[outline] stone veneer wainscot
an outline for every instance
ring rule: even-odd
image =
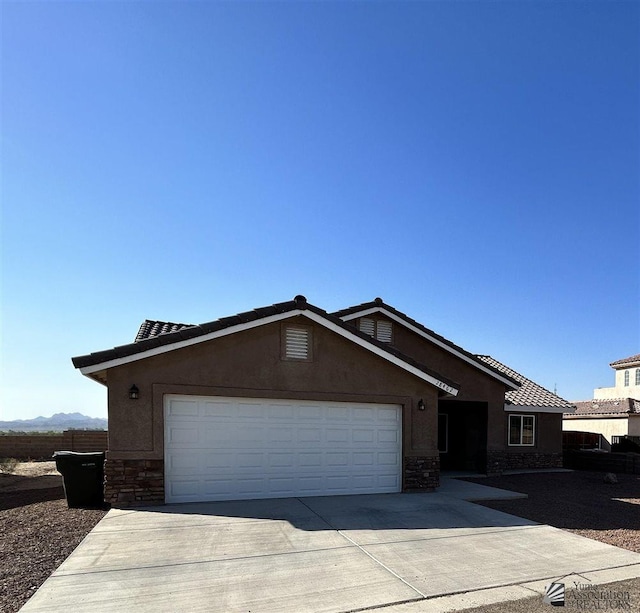
[[[164,503],[164,460],[133,460],[111,459],[107,458],[104,469],[105,477],[105,501],[113,506],[143,506]]]

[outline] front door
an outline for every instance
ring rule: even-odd
[[[439,404],[438,429],[438,445],[440,453],[441,470],[456,470],[482,472],[486,472],[487,434],[487,403],[441,400]]]

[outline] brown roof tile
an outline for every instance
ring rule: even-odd
[[[524,376],[498,361],[490,356],[484,355],[478,355],[477,357],[484,362],[491,365],[499,371],[504,373],[520,383],[521,387],[517,390],[513,391],[507,391],[505,395],[505,402],[510,405],[566,409],[568,413],[573,408],[572,404]]]
[[[142,324],[135,341],[131,344],[72,358],[73,365],[78,369],[141,353],[156,347],[173,344],[186,339],[198,337],[243,323],[298,309],[307,309],[379,348],[453,388],[459,389],[459,384],[443,376],[387,344],[372,338],[348,323],[307,302],[303,296],[297,296],[291,301],[280,303],[197,325],[179,324],[147,320]]]
[[[503,370],[499,370],[493,365],[485,361],[479,360],[478,356],[468,351],[430,329],[427,328],[419,322],[413,319],[404,313],[385,303],[379,296],[372,301],[364,303],[331,313],[336,317],[340,318],[373,308],[383,308],[413,326],[457,352],[465,356],[470,360],[477,363],[483,362],[482,366],[487,367],[503,378],[510,379],[514,382],[514,387],[519,387],[519,382]]]
[[[177,331],[187,327],[192,327],[192,324],[187,324],[167,322],[151,320],[145,320],[141,325],[135,338],[134,342],[138,342],[159,335]]]

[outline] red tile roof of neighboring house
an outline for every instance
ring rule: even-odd
[[[490,356],[484,355],[477,355],[479,359],[488,364],[519,382],[521,386],[518,390],[506,392],[505,397],[506,404],[514,405],[514,408],[518,406],[555,408],[560,409],[566,409],[567,412],[572,412],[574,406],[569,402],[498,361]]]
[[[621,366],[630,366],[636,364],[640,365],[640,353],[632,356],[612,362],[610,366],[614,367]]]
[[[630,398],[621,398],[617,399],[595,399],[588,401],[573,402],[576,408],[574,415],[596,415],[619,414],[640,413],[640,401]]]

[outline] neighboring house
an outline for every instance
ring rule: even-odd
[[[561,412],[571,405],[491,358],[470,353],[378,299],[330,314],[298,296],[293,300],[199,325],[145,321],[131,344],[72,359],[79,371],[108,387],[109,447],[105,464],[105,498],[114,505],[425,490],[438,487],[441,468],[496,473],[507,469],[562,466]]]
[[[640,353],[633,356],[612,362],[610,365],[615,371],[615,383],[614,387],[598,388],[594,389],[594,399],[599,400],[605,400],[627,398],[632,398],[636,400],[640,400]]]
[[[563,430],[595,433],[601,435],[601,449],[610,450],[613,436],[640,436],[640,401],[630,398],[622,398],[618,399],[582,401],[575,403],[576,411],[571,415],[565,415],[563,421]]]
[[[593,400],[575,402],[576,410],[573,414],[565,414],[563,418],[563,431],[589,432],[601,435],[601,445],[603,449],[610,450],[613,436],[640,436],[640,354],[633,356],[612,362],[610,366],[615,369],[615,386],[608,388],[595,388]]]

